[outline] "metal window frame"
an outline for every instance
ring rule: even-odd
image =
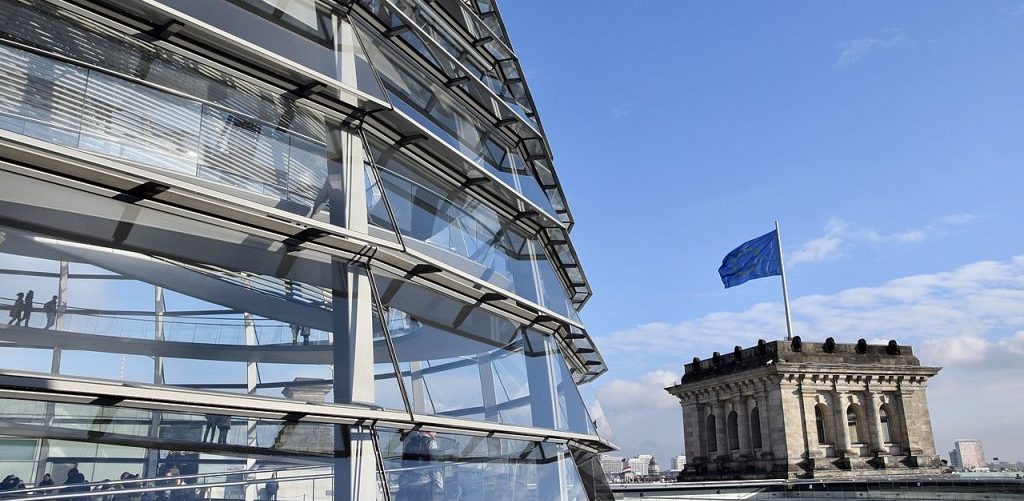
[[[416,414],[411,417],[408,413],[376,407],[335,404],[320,404],[250,395],[205,392],[177,387],[138,383],[126,383],[77,377],[0,369],[0,398],[83,404],[105,403],[109,406],[195,414],[223,414],[232,416],[315,423],[383,427],[401,430],[417,430],[456,433],[465,435],[568,444],[582,444],[592,448],[605,451],[612,450],[613,446],[597,435],[430,415]]]
[[[583,326],[484,281],[413,250],[403,251],[398,244],[269,207],[144,169],[127,165],[116,160],[0,130],[0,146],[5,147],[6,157],[23,165],[0,161],[0,169],[42,180],[109,197],[133,188],[145,182],[159,182],[171,188],[136,204],[221,226],[229,223],[234,230],[256,234],[270,240],[285,241],[310,228],[325,236],[296,244],[296,248],[310,250],[366,264],[372,262],[402,276],[423,265],[441,268],[444,273],[415,276],[414,280],[438,288],[442,293],[471,302],[482,302],[496,313],[536,327],[540,330],[582,342],[569,344],[585,366],[594,365],[588,381],[608,370],[601,357],[597,358],[598,363],[586,363],[595,360],[579,352],[597,348],[593,340],[585,334]],[[507,298],[499,301],[482,301],[486,295],[495,293]]]
[[[322,92],[314,91],[311,95],[299,98],[307,105],[332,117],[340,117],[343,123],[354,120],[357,125],[368,126],[393,143],[404,137],[421,136],[434,139],[408,146],[412,149],[418,149],[439,160],[428,164],[441,164],[443,168],[460,172],[469,179],[481,177],[489,181],[486,185],[474,186],[473,190],[489,203],[501,205],[498,200],[506,200],[520,214],[531,214],[522,221],[530,220],[540,228],[559,228],[572,255],[577,256],[568,237],[571,221],[568,226],[549,215],[532,201],[510,187],[410,117],[386,103],[370,99],[380,107],[367,110],[360,109],[357,103],[346,103],[335,98],[325,98]],[[245,42],[257,57],[246,60],[212,61],[210,49],[185,38],[187,31],[180,31],[168,39],[154,42],[158,46],[248,80],[257,82],[261,87],[280,90],[285,95],[298,84],[277,77],[272,67],[269,71],[252,65],[263,58],[282,59],[268,51]],[[50,4],[65,9],[119,31],[141,33],[153,28],[151,22],[132,18],[93,0],[56,0],[44,0]],[[242,41],[202,22],[189,18],[204,33],[211,36],[223,36],[223,41],[231,47]],[[583,292],[574,284],[572,298],[577,310],[581,309],[592,293],[584,275]],[[174,11],[152,0],[125,0],[138,4],[163,7],[162,12]],[[84,3],[99,10],[99,14],[77,4]],[[552,175],[557,183],[557,173],[552,169]],[[380,84],[378,72],[374,69],[375,76]],[[566,275],[566,283],[573,283]],[[337,104],[343,104],[344,108],[338,109]],[[260,75],[252,74],[254,68]]]

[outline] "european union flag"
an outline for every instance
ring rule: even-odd
[[[777,229],[766,234],[746,242],[730,252],[723,260],[719,273],[726,288],[742,284],[750,280],[770,276],[781,275],[782,269]]]

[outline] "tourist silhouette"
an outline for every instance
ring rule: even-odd
[[[20,292],[17,295],[16,299],[9,312],[10,318],[8,325],[20,325],[23,306],[24,306],[24,294]]]
[[[29,323],[33,308],[34,304],[34,290],[29,290],[24,298],[24,304],[22,310],[21,320],[24,322],[24,326],[29,326]]]
[[[44,312],[46,316],[46,324],[44,329],[49,329],[55,324],[57,309],[58,296],[54,295],[50,301],[44,303],[43,308]]]

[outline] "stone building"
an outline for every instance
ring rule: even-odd
[[[938,367],[922,367],[911,348],[892,341],[887,345],[869,345],[862,339],[856,344],[837,344],[830,338],[824,343],[803,343],[798,336],[792,342],[760,340],[755,347],[743,349],[737,345],[733,353],[722,355],[716,352],[712,358],[687,364],[681,382],[665,389],[680,400],[683,412],[685,447],[688,462],[680,478],[684,480],[779,478],[814,478],[879,474],[940,473],[940,462],[935,450],[925,391],[928,379],[940,372]]]

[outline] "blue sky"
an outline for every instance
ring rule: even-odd
[[[685,360],[762,338],[784,337],[778,279],[767,278],[724,291],[716,273],[722,257],[739,243],[769,231],[775,218],[781,222],[797,331],[807,339],[895,339],[914,345],[923,362],[946,367],[929,389],[938,451],[944,456],[954,438],[983,438],[988,456],[1024,460],[1024,441],[1015,422],[1024,414],[1024,399],[1004,397],[1024,390],[1024,262],[1022,225],[1024,174],[1024,1],[804,1],[766,2],[649,0],[644,2],[507,0],[500,5],[554,150],[556,166],[578,224],[572,235],[596,294],[582,314],[612,368],[597,386],[625,454],[654,451],[663,464],[682,447],[678,406],[658,388],[677,377]]]

